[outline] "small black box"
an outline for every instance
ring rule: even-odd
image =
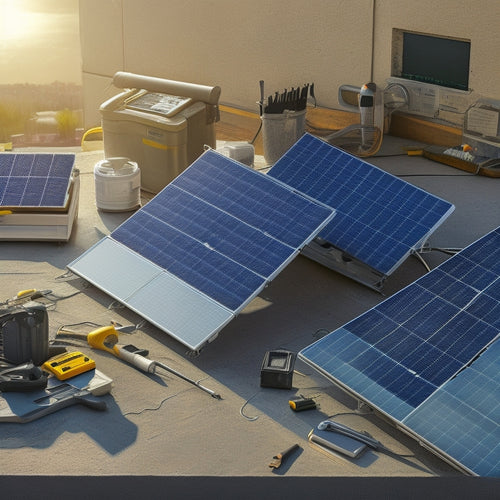
[[[292,385],[293,373],[296,356],[296,354],[292,352],[281,350],[276,351],[268,351],[265,355],[262,365],[260,387],[267,387],[287,389],[291,389]]]

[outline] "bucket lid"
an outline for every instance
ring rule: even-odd
[[[105,159],[99,162],[95,165],[94,172],[99,175],[116,177],[117,176],[125,176],[133,174],[138,171],[138,167],[137,163],[133,162],[128,158],[124,157],[114,157]]]

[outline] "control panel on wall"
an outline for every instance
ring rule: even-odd
[[[471,92],[469,88],[470,50],[470,40],[460,39],[393,29],[391,76],[388,80],[388,85],[398,83],[402,85],[407,89],[409,97],[408,112],[414,114],[432,118],[437,118],[461,125],[463,121],[465,112],[471,103]]]

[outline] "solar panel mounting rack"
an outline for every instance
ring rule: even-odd
[[[380,290],[388,276],[402,264],[410,254],[423,248],[428,238],[455,209],[452,204],[433,195],[313,136],[306,132],[275,164],[267,174],[336,209],[337,215],[319,235],[303,249],[302,254],[373,289]]]

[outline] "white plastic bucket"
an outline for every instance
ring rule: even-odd
[[[261,116],[263,128],[262,126],[264,156],[267,163],[273,164],[304,134],[306,110],[297,111],[287,110],[282,113],[270,114],[265,113]]]
[[[130,211],[139,208],[141,204],[140,191],[141,184],[140,179],[140,170],[137,164],[124,157],[116,157],[114,158],[108,158],[97,163],[94,168],[94,172],[96,203],[97,208],[106,211],[120,212],[121,211]]]

